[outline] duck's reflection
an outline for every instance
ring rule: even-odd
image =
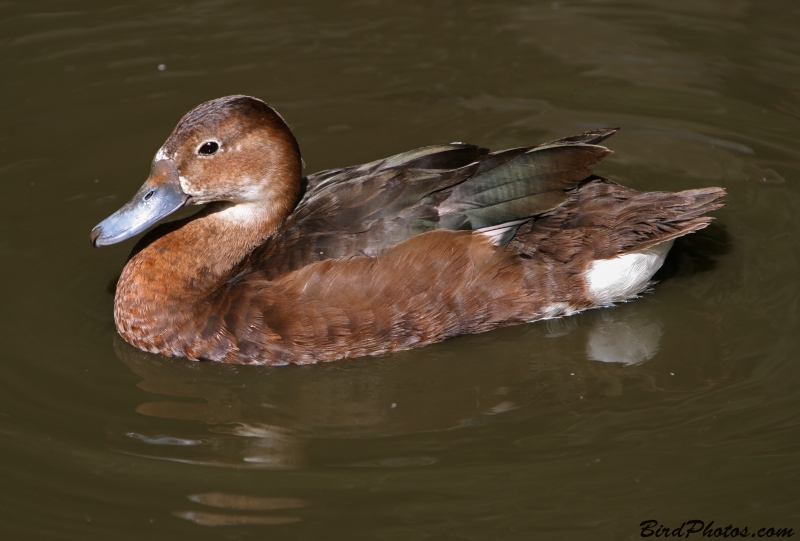
[[[310,366],[242,367],[168,359],[144,353],[117,339],[116,353],[142,380],[137,386],[162,398],[142,402],[135,410],[152,421],[132,420],[115,442],[123,452],[174,461],[240,468],[299,469],[313,462],[328,466],[379,467],[425,466],[438,462],[435,453],[372,456],[360,446],[340,445],[345,451],[313,454],[316,443],[449,430],[475,425],[529,420],[561,408],[574,409],[611,397],[626,398],[625,389],[678,392],[694,391],[712,386],[726,376],[717,326],[719,322],[713,299],[686,298],[680,278],[710,268],[691,253],[693,245],[677,245],[672,263],[665,266],[661,279],[668,278],[654,295],[609,309],[591,311],[567,318],[508,328],[480,335],[462,337],[419,350],[378,357]],[[625,408],[637,408],[635,392]],[[702,245],[719,232],[712,229]]]
[[[176,399],[141,402],[135,411],[148,417],[192,422],[173,426],[177,433],[163,434],[168,429],[128,431],[124,451],[156,458],[228,467],[274,469],[298,469],[308,464],[309,448],[316,440],[384,437],[418,432],[446,430],[495,422],[515,422],[548,409],[558,408],[599,397],[621,396],[628,385],[654,390],[689,391],[705,387],[722,378],[719,365],[709,365],[707,360],[721,357],[710,326],[700,327],[692,317],[692,329],[674,329],[682,333],[681,344],[700,344],[698,350],[681,358],[680,345],[670,345],[679,360],[658,360],[661,339],[671,331],[655,316],[657,304],[644,300],[616,308],[495,333],[431,347],[414,356],[406,354],[307,367],[235,368],[163,358],[141,352],[118,340],[117,353],[142,379],[141,389]],[[431,456],[327,457],[329,465],[385,467],[420,466],[437,462]],[[197,420],[204,426],[198,434]]]
[[[588,359],[604,362],[615,362],[627,365],[636,365],[651,359],[658,351],[663,331],[663,324],[657,320],[649,321],[645,319],[636,318],[628,314],[616,318],[612,311],[601,311],[594,326],[589,330],[586,349]]]

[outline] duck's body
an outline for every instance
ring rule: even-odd
[[[191,218],[158,227],[141,241],[118,280],[114,318],[121,336],[141,349],[166,355],[234,363],[303,364],[414,348],[453,336],[565,315],[627,299],[642,291],[665,258],[673,239],[706,226],[711,219],[702,215],[720,206],[721,188],[710,188],[677,193],[637,192],[591,174],[591,168],[610,152],[596,144],[614,133],[614,129],[598,130],[543,145],[492,153],[471,145],[455,144],[420,149],[366,165],[318,173],[301,180],[299,148],[284,121],[262,101],[243,96],[232,96],[203,104],[185,116],[156,157],[150,179],[131,202],[93,230],[93,242],[106,245],[129,237],[186,203],[212,203]]]

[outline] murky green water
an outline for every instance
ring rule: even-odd
[[[800,262],[800,7],[795,0],[736,0],[496,2],[490,6],[460,2],[279,2],[207,1],[195,5],[66,1],[0,2],[0,180],[4,189],[0,244],[2,343],[0,391],[0,538],[17,540],[152,539],[634,539],[648,518],[673,527],[694,519],[719,526],[800,528],[800,395],[798,293]],[[162,359],[136,352],[115,338],[110,289],[133,244],[92,250],[88,230],[127,200],[147,175],[151,158],[182,114],[202,101],[233,93],[253,94],[275,105],[295,128],[309,171],[363,162],[434,142],[467,141],[494,148],[526,145],[605,125],[624,126],[608,144],[615,152],[597,172],[644,191],[722,185],[730,195],[714,226],[676,244],[654,293],[618,308],[457,339],[413,352],[311,367],[240,368]]]

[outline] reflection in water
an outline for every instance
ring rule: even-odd
[[[214,493],[189,494],[188,499],[194,502],[216,508],[244,511],[268,511],[305,508],[308,504],[304,499],[285,497],[260,497],[234,494]],[[172,515],[205,526],[262,525],[278,525],[298,522],[301,518],[293,516],[277,516],[251,513],[241,514],[201,511],[174,511]]]
[[[126,437],[115,442],[123,452],[165,460],[226,467],[265,469],[298,469],[311,465],[315,442],[322,439],[346,441],[447,430],[489,423],[518,421],[546,410],[600,397],[621,396],[629,386],[654,391],[686,392],[711,386],[725,377],[724,366],[707,360],[725,358],[719,343],[718,319],[712,314],[692,314],[683,328],[677,323],[666,326],[660,315],[670,310],[669,284],[713,267],[713,257],[728,249],[724,230],[712,227],[691,237],[691,242],[678,242],[659,277],[665,281],[660,295],[645,294],[643,299],[612,308],[453,340],[424,349],[425,355],[405,353],[309,366],[263,367],[231,366],[164,358],[142,352],[117,339],[116,353],[143,380],[137,385],[148,392],[174,398],[142,402],[135,411],[148,417],[176,421],[149,433],[140,429],[123,429]],[[329,466],[380,468],[411,468],[436,465],[440,460],[436,453],[403,452],[374,456],[352,444],[342,456],[315,457]],[[667,355],[659,357],[662,337],[671,333],[681,338],[666,341]],[[671,363],[696,357],[705,361],[675,366]],[[205,495],[201,502],[213,506],[222,499]],[[206,429],[197,434],[197,425],[186,421],[200,421]],[[582,343],[585,358],[575,357]],[[683,344],[694,344],[688,352]]]
[[[400,457],[379,459],[371,461],[343,465],[350,467],[363,467],[386,468],[416,467],[433,465],[439,461],[435,458],[426,456],[419,456],[415,457]]]
[[[149,436],[130,432],[125,435],[132,438],[138,439],[146,443],[154,445],[169,445],[186,446],[199,445],[203,444],[203,440],[196,440],[177,438],[163,435]]]
[[[785,184],[785,179],[772,169],[766,168],[763,169],[753,164],[746,164],[744,170],[747,175],[748,175],[749,179],[758,182],[770,184]]]
[[[245,463],[259,468],[270,469],[294,469],[303,465],[302,458],[304,454],[305,441],[292,433],[290,429],[271,425],[241,422],[236,424],[219,426],[210,430],[223,434],[228,434],[245,438],[249,438],[246,449],[241,452],[241,460]]]
[[[616,362],[628,365],[633,365],[641,363],[650,359],[657,353],[662,335],[662,324],[658,321],[648,321],[647,319],[628,316],[623,318],[615,319],[609,315],[609,311],[604,311],[589,333],[587,344],[587,356],[593,360],[605,362]]]
[[[229,509],[248,510],[264,510],[293,509],[306,507],[309,504],[304,500],[299,498],[279,497],[260,497],[220,493],[200,493],[190,495],[188,498],[192,501],[213,507]]]
[[[182,511],[177,511],[172,513],[174,516],[188,520],[202,526],[225,526],[248,525],[277,525],[294,523],[301,520],[297,517],[271,516],[249,515],[240,515],[206,512]]]

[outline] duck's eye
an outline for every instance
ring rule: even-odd
[[[203,155],[209,156],[214,154],[218,151],[219,147],[218,143],[214,141],[207,141],[200,146],[198,150],[198,154]]]

